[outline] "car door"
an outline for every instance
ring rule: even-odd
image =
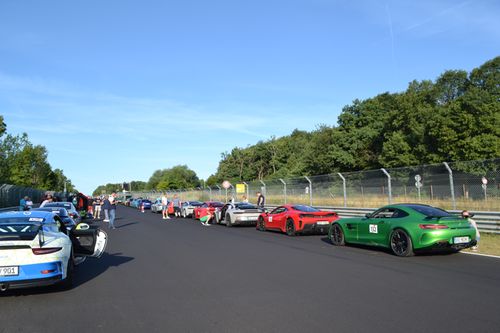
[[[364,243],[369,244],[377,245],[382,243],[382,241],[386,236],[390,227],[390,222],[392,217],[396,210],[397,209],[389,207],[385,207],[376,211],[368,218],[361,220],[358,226],[359,234],[359,240]]]
[[[103,230],[96,228],[90,228],[88,229],[73,229],[70,236],[73,246],[74,256],[94,257],[98,258],[101,257],[105,250],[107,243],[107,234]]]
[[[267,228],[274,229],[281,229],[281,227],[284,215],[285,215],[286,209],[285,207],[280,206],[275,209],[269,213],[268,218],[268,222],[266,226]]]

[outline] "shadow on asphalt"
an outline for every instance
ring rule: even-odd
[[[118,267],[135,259],[132,257],[122,256],[121,253],[112,253],[114,254],[104,253],[100,259],[89,258],[82,264],[75,267],[73,289],[75,289],[105,272],[109,267]],[[44,294],[62,292],[66,292],[57,287],[59,286],[53,285],[55,286],[11,290],[9,290],[0,293],[0,297],[9,297],[24,296]]]
[[[122,225],[116,225],[116,227],[117,229],[126,227],[131,225],[138,224],[138,222],[129,222],[131,223],[127,223]]]

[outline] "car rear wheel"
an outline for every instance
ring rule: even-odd
[[[331,237],[330,239],[333,245],[340,246],[346,245],[345,244],[345,237],[342,229],[339,224],[336,223],[332,225]]]
[[[186,210],[183,210],[182,213],[182,217],[184,218],[188,217],[187,216]]]
[[[262,216],[261,215],[258,219],[258,230],[261,231],[265,231],[266,229],[265,230],[265,225],[264,220]]]
[[[295,227],[294,223],[292,219],[288,219],[286,225],[286,234],[289,236],[295,236],[296,234]]]
[[[225,218],[226,222],[226,226],[228,227],[232,227],[232,225],[231,218],[229,214],[227,214]]]
[[[392,233],[390,239],[390,245],[392,250],[394,254],[398,256],[405,257],[413,256],[414,253],[411,239],[405,231],[401,229],[395,229]]]

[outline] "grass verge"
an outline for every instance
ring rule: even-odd
[[[500,235],[496,234],[486,233],[481,233],[481,236],[477,251],[474,252],[479,253],[484,254],[495,255],[500,256]],[[463,252],[473,252],[469,248],[468,250],[464,250]]]

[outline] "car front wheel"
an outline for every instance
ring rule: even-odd
[[[261,231],[265,231],[266,229],[265,230],[265,225],[264,220],[262,216],[261,215],[258,219],[258,230]]]
[[[410,237],[404,230],[400,229],[395,229],[392,233],[390,239],[390,245],[392,250],[395,255],[403,257],[408,257],[414,255],[412,242]]]
[[[333,245],[340,246],[346,245],[345,244],[345,237],[342,229],[339,224],[336,223],[332,225],[332,229],[330,239]]]

